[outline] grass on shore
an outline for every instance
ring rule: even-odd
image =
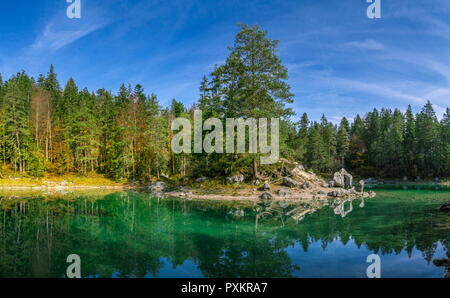
[[[122,186],[127,184],[126,181],[117,182],[113,180],[106,178],[102,175],[97,175],[81,176],[71,175],[53,176],[47,175],[41,178],[25,177],[13,177],[11,176],[7,177],[3,176],[0,180],[0,187],[35,187],[48,186],[48,187],[65,185],[66,186]]]

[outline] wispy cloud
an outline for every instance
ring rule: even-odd
[[[347,43],[346,46],[360,49],[373,50],[381,50],[385,48],[385,46],[381,43],[375,40],[371,39],[366,39],[368,40],[359,41],[355,41]]]
[[[63,28],[58,24],[53,22],[46,25],[44,31],[40,34],[36,40],[31,46],[32,49],[37,50],[46,49],[54,51],[58,50],[63,47],[68,45],[93,32],[98,30],[106,25],[105,23],[98,23],[88,24],[90,23],[81,24],[78,26],[74,26],[71,28]]]

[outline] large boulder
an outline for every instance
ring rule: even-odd
[[[246,178],[242,175],[238,175],[234,176],[231,176],[226,178],[227,181],[232,184],[235,184],[243,182],[245,179]]]
[[[299,184],[298,182],[293,179],[288,177],[284,177],[283,180],[283,185],[285,185],[285,186],[293,188],[298,186]]]
[[[305,170],[303,166],[299,164],[291,171],[291,174],[300,176]]]
[[[334,185],[338,187],[351,188],[352,186],[353,179],[352,175],[347,172],[343,167],[340,171],[335,173],[334,175],[333,182],[334,180]]]

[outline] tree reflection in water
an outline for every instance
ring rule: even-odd
[[[299,244],[306,253],[311,244],[320,242],[324,251],[331,242],[338,241],[345,245],[351,238],[359,248],[363,245],[375,253],[387,254],[400,253],[403,249],[410,255],[414,247],[421,251],[428,263],[432,259],[438,243],[449,244],[448,216],[435,212],[431,206],[438,205],[441,200],[435,200],[431,204],[426,198],[412,203],[404,200],[393,205],[390,199],[357,200],[358,205],[365,208],[354,209],[351,201],[349,210],[345,211],[346,201],[331,202],[330,208],[319,208],[309,205],[278,203],[264,206],[247,203],[186,200],[167,198],[156,198],[136,192],[122,192],[106,194],[85,194],[6,196],[0,197],[0,277],[64,277],[67,266],[66,259],[69,254],[75,253],[81,256],[83,277],[133,277],[158,276],[169,261],[175,271],[187,262],[193,262],[204,277],[285,277],[296,276],[300,269],[300,264],[292,260],[289,249]]]

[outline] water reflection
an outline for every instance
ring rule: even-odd
[[[348,214],[353,211],[353,209],[352,200],[349,200],[350,207],[349,208],[346,212],[345,209],[345,205],[348,201],[347,200],[343,202],[336,207],[335,206],[334,210],[333,210],[336,215],[340,215],[343,218]]]
[[[67,266],[65,259],[70,254],[75,253],[81,256],[83,276],[109,277],[132,277],[159,276],[166,272],[171,276],[183,276],[188,273],[208,277],[289,277],[313,270],[325,277],[332,273],[328,268],[309,264],[305,260],[316,259],[328,262],[339,262],[339,266],[352,265],[344,257],[372,252],[395,257],[403,251],[409,256],[416,250],[423,255],[422,259],[429,263],[441,245],[448,251],[449,238],[447,217],[431,208],[445,198],[437,199],[433,194],[433,203],[428,204],[426,199],[413,203],[404,203],[393,206],[389,198],[354,202],[362,208],[353,209],[353,201],[333,202],[329,208],[317,208],[329,202],[313,202],[309,204],[277,203],[266,205],[157,198],[134,192],[101,195],[59,194],[50,196],[34,195],[23,197],[13,195],[0,197],[0,277],[64,277]],[[326,252],[328,247],[343,247],[342,260],[339,254],[330,259]]]

